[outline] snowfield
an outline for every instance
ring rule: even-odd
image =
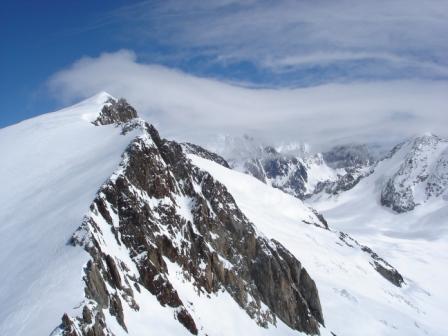
[[[425,195],[425,184],[436,176],[445,177],[448,171],[446,165],[443,173],[439,170],[442,156],[447,147],[447,141],[434,141],[435,137],[429,133],[405,143],[391,156],[379,162],[375,169],[374,173],[360,181],[354,188],[337,196],[316,195],[308,203],[322,213],[332,227],[349,233],[372,248],[401,271],[408,279],[410,287],[419,290],[416,311],[418,316],[431,326],[427,331],[429,335],[448,335],[448,326],[445,321],[448,310],[448,293],[447,289],[448,277],[448,204],[443,193],[437,197]],[[381,204],[381,192],[388,180],[395,176],[399,177],[403,188],[410,186],[412,197],[420,203],[413,210],[399,214]],[[415,178],[415,175],[430,176],[427,180]],[[416,319],[416,325],[423,329],[422,324]],[[405,164],[413,162],[410,170]],[[443,179],[439,179],[438,183],[444,183]]]
[[[376,244],[371,247],[400,271],[405,278],[406,283],[402,288],[398,288],[380,276],[372,267],[364,255],[357,250],[342,244],[336,233],[300,222],[309,210],[301,201],[277,189],[272,188],[252,177],[226,168],[218,164],[193,155],[188,155],[194,164],[210,173],[227,187],[241,209],[262,233],[279,241],[299,259],[315,281],[318,288],[327,329],[339,335],[446,335],[448,331],[443,316],[447,309],[446,293],[440,291],[448,279],[435,277],[437,284],[430,284],[431,274],[440,273],[446,275],[446,245],[442,242],[434,244],[426,255],[425,260],[420,260],[420,246],[416,243],[416,250],[412,251],[410,241],[405,241],[402,246],[400,240],[384,239],[382,245]],[[344,220],[351,220],[361,226],[365,223],[356,220],[357,214],[361,212],[363,216],[369,217],[354,206],[341,212],[345,214]],[[334,217],[327,212],[323,212],[328,216],[330,228],[335,228]],[[368,245],[376,240],[360,239],[360,243]],[[434,259],[434,263],[430,262],[429,255]],[[434,286],[438,291],[431,292]],[[418,275],[423,270],[425,275]]]
[[[133,135],[120,136],[120,129],[113,126],[97,128],[89,122],[96,116],[109,96],[102,93],[67,109],[34,118],[0,130],[0,186],[0,303],[0,335],[5,336],[31,335],[48,335],[60,322],[63,313],[75,310],[83,296],[82,269],[89,256],[84,250],[67,245],[69,238],[78,227],[100,185],[109,177],[120,161],[120,157]]]

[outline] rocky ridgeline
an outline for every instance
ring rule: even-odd
[[[391,157],[398,155],[402,155],[401,163],[398,168],[386,182],[384,187],[381,192],[381,203],[399,213],[406,212],[414,209],[418,205],[424,203],[430,199],[445,195],[447,195],[448,181],[448,140],[439,137],[431,134],[427,134],[410,140],[397,146],[392,152]]]
[[[401,274],[391,265],[386,261],[380,257],[370,248],[364,245],[362,245],[346,233],[338,231],[332,230],[323,216],[314,209],[310,208],[310,209],[314,214],[317,220],[313,222],[302,220],[302,222],[309,225],[313,225],[322,229],[334,232],[345,245],[349,247],[357,250],[366,255],[369,260],[369,262],[376,271],[387,280],[399,288],[404,284],[404,280]],[[199,146],[195,145],[194,147],[190,146],[185,146],[187,152],[215,162],[224,166],[223,162],[226,162],[222,157]],[[370,162],[366,162],[364,163],[359,163],[358,166],[362,168],[362,164],[370,164]]]
[[[262,327],[268,327],[279,319],[293,329],[310,334],[317,334],[324,321],[316,285],[299,261],[278,242],[258,235],[254,227],[240,210],[226,187],[207,173],[191,165],[179,144],[161,138],[153,126],[143,122],[131,120],[137,116],[124,100],[110,102],[103,110],[96,124],[119,123],[126,127],[138,124],[143,133],[133,140],[123,155],[120,167],[100,189],[78,231],[73,235],[72,244],[84,246],[91,257],[84,270],[85,296],[81,316],[63,316],[59,333],[68,336],[99,336],[112,334],[106,323],[105,314],[110,314],[126,330],[126,310],[139,311],[140,307],[136,293],[148,292],[156,297],[160,304],[172,310],[175,318],[193,334],[198,334],[201,326],[195,318],[193,307],[183,301],[170,279],[168,264],[175,264],[182,269],[185,279],[196,287],[198,292],[208,294],[226,290],[242,309]]]

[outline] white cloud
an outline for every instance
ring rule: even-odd
[[[448,83],[441,81],[397,81],[341,84],[330,84],[306,88],[286,89],[257,89],[238,86],[209,79],[196,77],[162,67],[138,62],[133,52],[123,50],[115,53],[103,54],[96,58],[83,58],[67,69],[57,73],[49,80],[49,86],[55,97],[68,103],[104,90],[115,96],[127,98],[147,120],[159,126],[162,135],[204,143],[219,133],[237,134],[248,133],[259,137],[277,140],[297,140],[310,142],[315,145],[351,141],[394,141],[413,134],[430,131],[447,136],[448,107]]]
[[[107,15],[107,20],[117,20],[135,24],[132,37],[159,43],[182,51],[182,57],[189,49],[191,57],[202,55],[214,56],[216,61],[230,62],[248,60],[262,67],[281,69],[288,71],[318,64],[328,66],[334,63],[365,62],[371,69],[367,76],[379,70],[386,76],[396,78],[421,77],[425,78],[438,77],[447,78],[448,58],[448,45],[445,40],[448,35],[448,2],[437,0],[377,0],[373,1],[343,0],[321,0],[317,1],[299,0],[254,0],[244,1],[222,0],[200,1],[167,0],[163,1],[148,1],[121,8]],[[356,78],[358,73],[365,75],[365,68],[351,68],[348,76]]]

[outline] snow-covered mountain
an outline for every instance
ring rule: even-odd
[[[216,151],[222,155],[233,169],[249,174],[263,182],[301,199],[305,199],[319,192],[334,194],[350,189],[359,182],[361,178],[369,174],[381,155],[370,146],[349,144],[336,146],[327,151],[313,153],[306,144],[294,143],[287,143],[276,146],[263,144],[248,136],[238,137],[232,137],[226,136],[220,144],[211,146]]]
[[[332,227],[349,233],[372,247],[409,277],[408,283],[411,289],[418,285],[423,291],[418,307],[410,304],[419,316],[425,316],[426,321],[437,328],[432,330],[426,329],[417,321],[413,324],[420,330],[414,330],[411,334],[443,335],[448,333],[448,326],[442,320],[448,308],[448,297],[446,289],[448,274],[446,267],[448,260],[448,211],[446,175],[447,171],[446,156],[447,140],[431,134],[425,134],[410,139],[395,147],[387,157],[377,163],[372,173],[364,178],[353,188],[338,195],[318,194],[306,202],[320,211]]]
[[[424,134],[424,135],[413,138],[397,146],[390,155],[389,160],[390,169],[387,176],[387,180],[381,191],[381,203],[397,212],[404,212],[412,210],[417,206],[425,203],[430,200],[440,197],[448,197],[448,139],[444,139],[432,134]]]
[[[375,189],[390,165],[398,166],[400,150],[376,165],[375,170],[349,190],[330,197],[325,193],[313,196],[306,205],[299,199],[254,177],[230,168],[225,159],[194,144],[180,144],[162,138],[152,125],[138,117],[138,112],[124,100],[102,93],[72,107],[28,120],[0,131],[0,155],[5,159],[0,168],[0,299],[0,335],[184,335],[238,335],[242,333],[257,335],[291,335],[310,334],[333,335],[445,335],[447,330],[443,317],[447,300],[441,289],[446,278],[442,265],[446,260],[442,241],[433,244],[416,242],[427,254],[400,253],[400,249],[408,249],[415,240],[401,238],[373,239],[354,230],[356,216],[369,216],[368,208],[360,215],[352,199],[379,207],[382,218],[389,216],[411,216],[412,211],[398,215],[380,204],[380,191]],[[313,164],[293,156],[284,159],[286,149],[262,149],[280,172],[305,169],[307,174],[303,190],[345,167],[330,166],[324,161],[325,155],[316,156]],[[442,192],[439,196],[431,196],[416,218],[441,221],[447,214]],[[436,284],[428,283],[427,274],[436,266]],[[337,214],[344,216],[343,223],[353,223],[343,228]],[[345,203],[350,211],[339,213]],[[434,171],[443,171],[441,162]],[[420,257],[426,263],[417,267]],[[325,219],[312,205],[323,211]],[[370,160],[359,167],[371,166]]]

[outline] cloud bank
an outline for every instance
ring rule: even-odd
[[[123,50],[113,53],[105,53],[96,58],[84,57],[70,67],[57,73],[49,80],[48,85],[54,97],[67,104],[104,90],[117,97],[125,97],[136,107],[144,118],[157,125],[164,136],[206,144],[218,134],[229,134],[240,135],[244,133],[268,140],[279,141],[291,140],[308,142],[316,146],[355,141],[383,142],[396,141],[408,136],[428,131],[447,136],[448,106],[448,83],[443,81],[403,80],[337,84],[331,84],[302,88],[260,89],[240,86],[209,79],[197,77],[156,65],[139,62],[134,52]]]

